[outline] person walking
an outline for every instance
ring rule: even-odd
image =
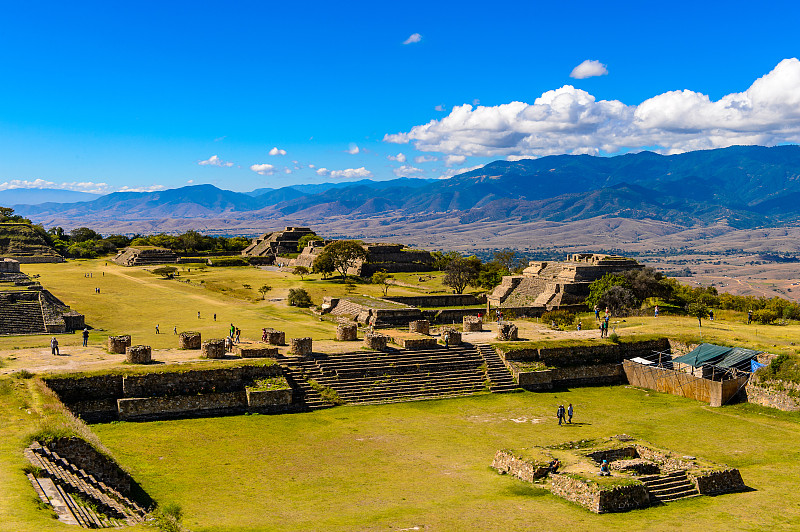
[[[657,304],[654,308],[654,317],[657,318],[659,314],[659,307]]]
[[[59,356],[60,355],[59,350],[59,344],[57,339],[54,335],[51,340],[50,345],[51,343],[51,354],[55,356]]]
[[[155,327],[155,332],[156,334],[160,334],[159,330],[159,326],[158,323]]]
[[[557,410],[557,416],[559,425],[560,427],[565,420],[565,410],[563,405],[559,405],[558,409]]]
[[[176,335],[178,334],[177,330],[177,326],[174,326],[173,332],[175,336]]]
[[[600,320],[599,315],[600,311],[597,305],[594,305],[594,310],[596,321],[600,322],[598,321]]]
[[[747,322],[748,326],[750,323],[751,325],[753,312],[752,310],[748,310],[748,318]]]
[[[229,337],[234,338],[235,334],[235,327],[232,322],[230,325],[229,333]]]
[[[567,409],[568,423],[571,424],[572,424],[572,419],[574,410],[573,409],[573,405],[570,403]]]
[[[235,341],[237,345],[240,343],[240,339],[241,331],[239,328],[236,328],[235,333]]]
[[[213,321],[216,321],[216,318],[217,316],[215,312],[213,315]]]
[[[88,328],[84,328],[84,329],[82,333],[83,344],[82,342],[83,347],[87,347],[89,335],[89,331]]]

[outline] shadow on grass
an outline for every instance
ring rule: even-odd
[[[510,496],[529,497],[537,497],[550,494],[550,491],[544,488],[539,487],[526,484],[520,482],[506,487],[502,490],[502,494]]]

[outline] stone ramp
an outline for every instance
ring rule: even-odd
[[[468,344],[457,347],[442,347],[420,350],[396,350],[378,353],[362,352],[292,360],[285,363],[287,380],[303,393],[306,408],[311,409],[333,405],[321,397],[317,390],[326,389],[332,390],[341,402],[347,404],[376,404],[464,396],[492,391],[507,391],[517,388],[513,378],[492,348],[485,346],[480,350]]]
[[[656,504],[676,501],[682,499],[700,496],[699,491],[689,479],[685,471],[680,471],[661,475],[657,475],[641,477],[640,480],[644,485],[650,496],[651,504]]]
[[[33,475],[28,475],[40,498],[45,502],[51,504],[62,522],[79,525],[85,528],[105,528],[136,524],[144,521],[146,510],[113,488],[98,480],[91,474],[77,467],[45,446],[35,442],[25,450],[25,456],[32,465],[40,469],[42,473],[38,478]]]

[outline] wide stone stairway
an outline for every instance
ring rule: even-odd
[[[40,474],[27,474],[41,499],[51,504],[62,522],[89,528],[118,527],[142,522],[147,512],[136,503],[79,468],[46,447],[35,442],[25,450],[26,457],[32,465],[39,469]]]
[[[651,504],[664,503],[701,495],[693,483],[689,480],[685,471],[680,471],[662,475],[644,476],[639,479],[644,485],[650,496]]]
[[[512,377],[492,348],[487,346],[477,347],[467,344],[457,347],[443,347],[424,350],[397,350],[386,352],[363,352],[288,360],[283,364],[287,380],[302,392],[305,408],[312,409],[331,406],[337,402],[347,404],[374,404],[471,395],[476,393],[509,391],[517,387]]]
[[[19,300],[11,295],[4,297],[0,297],[0,334],[28,334],[45,333],[46,331],[41,305],[38,299],[30,300]]]

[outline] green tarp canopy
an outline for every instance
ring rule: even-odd
[[[703,343],[688,354],[671,359],[673,363],[681,363],[696,367],[707,365],[712,365],[723,368],[739,367],[746,362],[749,368],[749,361],[753,359],[761,352],[753,350],[737,347],[718,346],[713,344]]]

